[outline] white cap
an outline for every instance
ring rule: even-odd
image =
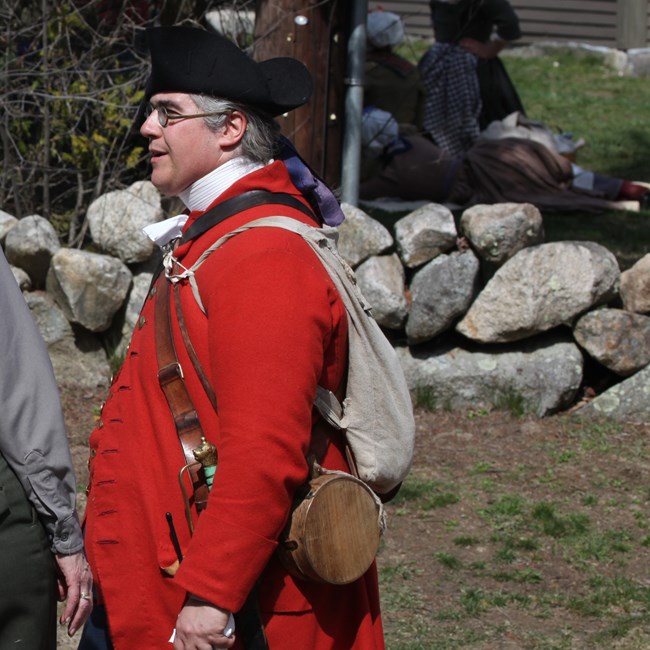
[[[370,44],[376,48],[382,48],[390,46],[396,46],[403,42],[404,38],[404,28],[402,20],[397,14],[387,11],[378,10],[369,13],[367,21],[367,37]]]
[[[377,157],[381,155],[385,147],[397,139],[399,135],[399,128],[398,124],[391,113],[372,107],[366,107],[363,112],[361,133],[363,146],[367,148],[373,157]]]

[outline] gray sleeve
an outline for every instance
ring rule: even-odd
[[[53,552],[70,555],[82,549],[83,541],[75,507],[76,497],[76,483],[60,401],[58,389],[45,344],[5,258],[0,249],[0,317],[2,324],[0,339],[0,357],[2,364],[0,375],[0,451],[19,479],[36,510],[51,540]]]

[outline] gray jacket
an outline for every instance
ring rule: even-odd
[[[75,507],[76,495],[76,483],[57,386],[47,349],[6,260],[0,249],[0,356],[2,360],[0,376],[0,452],[19,479],[45,528],[52,544],[52,551],[61,554],[71,554],[82,550],[83,542]]]

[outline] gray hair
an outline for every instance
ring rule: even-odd
[[[227,100],[204,95],[193,95],[192,98],[201,112],[219,114],[203,118],[210,129],[214,131],[219,131],[224,127],[228,114],[234,111],[242,112],[246,116],[248,123],[245,133],[240,143],[240,155],[253,162],[266,163],[276,154],[279,128],[275,121],[247,106]]]

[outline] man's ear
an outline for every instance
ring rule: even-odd
[[[220,146],[225,149],[235,147],[239,144],[245,133],[247,127],[248,121],[244,113],[237,111],[233,111],[227,115],[223,130],[219,133]]]

